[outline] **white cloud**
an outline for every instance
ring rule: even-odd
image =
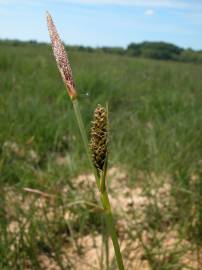
[[[153,9],[150,9],[146,10],[144,14],[147,16],[152,16],[156,13],[155,12]]]

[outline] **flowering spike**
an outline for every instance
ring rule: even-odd
[[[107,137],[108,133],[107,126],[107,112],[105,108],[100,105],[98,105],[94,112],[94,117],[92,123],[91,132],[91,136],[90,147],[92,154],[92,160],[95,167],[100,171],[104,171],[104,165],[106,161],[107,155]]]
[[[52,19],[51,15],[47,12],[47,23],[50,37],[52,45],[53,53],[55,57],[57,64],[58,68],[60,72],[66,87],[67,87],[67,91],[71,99],[75,99],[77,97],[77,93],[75,89],[75,87],[73,79],[71,67],[68,60],[68,57],[63,44],[60,39],[55,26]]]

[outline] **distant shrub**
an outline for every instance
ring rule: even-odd
[[[108,53],[117,54],[121,55],[125,54],[125,50],[121,47],[102,47],[102,51]]]
[[[194,63],[198,62],[202,63],[202,51],[199,51],[197,52],[191,49],[186,49],[188,50],[185,50],[181,53],[179,61],[180,60],[184,62],[194,62]]]
[[[177,59],[177,56],[184,50],[172,44],[167,43],[163,42],[142,42],[144,43],[135,44],[137,43],[132,43],[127,47],[127,51],[129,55],[136,56],[141,56],[147,58],[162,59],[164,60]]]

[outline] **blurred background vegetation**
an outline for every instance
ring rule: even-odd
[[[72,50],[88,52],[103,52],[113,54],[121,55],[138,57],[143,58],[163,60],[171,60],[183,62],[200,63],[202,62],[202,50],[195,50],[191,48],[187,48],[187,49],[179,47],[173,44],[165,42],[152,42],[147,41],[139,43],[133,43],[129,44],[126,48],[120,47],[96,47],[98,48],[87,46],[78,45],[72,46],[68,45],[66,46],[68,50]],[[47,43],[39,42],[32,40],[26,42],[18,40],[0,40],[0,43],[16,46],[25,46],[30,44],[35,45],[39,44],[42,45]]]
[[[144,209],[144,221],[135,223],[136,217],[136,206],[130,210],[130,215],[123,218],[128,221],[124,233],[133,243],[138,239],[143,250],[141,262],[147,261],[152,270],[201,269],[202,221],[202,81],[202,52],[179,48],[171,44],[144,42],[140,44],[131,43],[127,48],[94,48],[78,46],[67,46],[86,127],[88,132],[95,105],[109,103],[110,129],[110,167],[121,168],[125,173],[127,180],[121,182],[122,190],[127,184],[131,189],[139,187],[150,202]],[[75,265],[69,258],[69,252],[65,252],[69,265],[63,258],[63,246],[67,244],[76,246],[77,254],[83,254],[78,242],[79,237],[94,233],[99,233],[102,228],[102,218],[83,203],[75,206],[74,202],[85,201],[96,202],[96,197],[93,188],[86,189],[84,194],[73,180],[81,174],[89,172],[88,164],[74,117],[71,104],[66,94],[64,85],[56,68],[50,45],[33,41],[25,42],[14,40],[1,40],[0,45],[0,222],[0,269],[51,269],[40,261],[42,255],[57,263],[57,269],[74,269]],[[188,248],[167,250],[162,244],[164,240],[158,236],[167,237],[167,228],[178,233],[178,244],[181,248],[185,242],[189,243]],[[169,183],[169,203],[163,206],[158,203],[156,188]],[[195,264],[191,264],[182,258],[189,251]],[[25,188],[39,189],[42,195],[25,192]],[[75,218],[63,218],[66,212],[71,213]],[[44,198],[53,196],[54,201]],[[110,269],[115,269],[113,262]],[[148,235],[145,241],[145,230]]]

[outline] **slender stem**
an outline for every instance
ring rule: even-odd
[[[106,263],[106,270],[109,270],[109,243],[108,239],[109,241],[108,232],[106,229],[106,223],[105,225],[104,231],[105,239],[105,253],[106,259],[105,257],[106,261],[105,259]]]
[[[111,207],[107,192],[105,190],[104,192],[100,194],[101,199],[105,212],[106,223],[108,228],[109,233],[110,233],[114,248],[116,259],[119,270],[124,270],[124,267],[121,253],[120,248],[116,231],[115,226],[115,224],[113,216],[111,209]]]
[[[98,189],[100,189],[99,177],[97,172],[95,168],[92,163],[91,158],[91,156],[89,150],[88,140],[85,129],[81,114],[78,101],[79,100],[75,99],[72,101],[75,114],[76,118],[79,128],[83,142],[88,158],[91,168],[92,169],[95,176]]]
[[[75,114],[77,120],[81,135],[84,145],[89,161],[91,167],[95,176],[96,181],[98,189],[100,192],[100,197],[104,210],[104,212],[106,220],[107,227],[113,243],[116,259],[119,270],[124,270],[124,267],[122,257],[120,250],[120,248],[117,236],[115,226],[113,215],[111,210],[111,206],[109,200],[106,188],[104,183],[102,189],[100,185],[101,182],[105,183],[105,179],[101,179],[100,179],[99,175],[92,162],[91,157],[89,150],[88,140],[82,118],[79,106],[78,101],[77,99],[72,100],[72,101]],[[105,178],[106,174],[105,172],[104,177]]]

